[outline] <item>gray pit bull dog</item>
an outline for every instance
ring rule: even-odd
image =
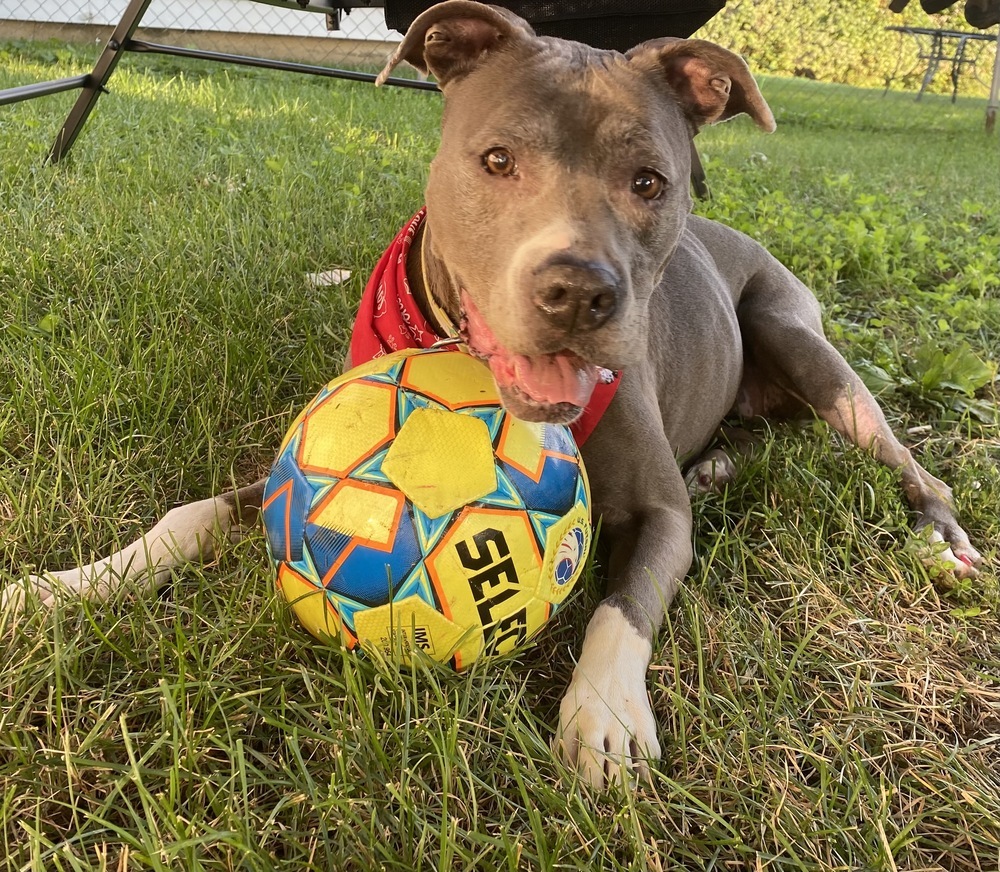
[[[464,0],[451,0],[431,8],[415,21],[382,76],[403,60],[436,77],[445,98],[441,146],[430,170],[421,245],[427,263],[409,270],[417,298],[432,298],[462,330],[470,351],[489,361],[504,402],[514,414],[529,420],[569,423],[588,402],[600,368],[624,369],[621,386],[583,451],[609,554],[609,592],[592,617],[562,706],[553,744],[559,756],[596,787],[627,774],[644,776],[660,751],[645,680],[653,639],[675,590],[692,563],[692,509],[681,464],[687,459],[701,483],[733,468],[716,452],[699,461],[726,415],[785,417],[812,410],[845,437],[901,473],[906,498],[956,576],[971,577],[982,560],[954,516],[949,488],[920,467],[891,431],[873,396],[823,335],[818,304],[809,290],[756,242],[725,226],[690,215],[690,142],[698,127],[744,113],[766,131],[774,120],[741,58],[701,40],[657,39],[623,54],[535,35],[528,24],[507,11]],[[217,548],[256,522],[262,488],[261,484],[170,511],[150,532],[117,554],[84,567],[29,579],[40,600],[49,603],[58,587],[101,598],[128,579],[157,582],[188,561],[212,559]],[[22,597],[26,588],[14,586],[6,597]]]

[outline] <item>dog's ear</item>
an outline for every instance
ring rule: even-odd
[[[663,75],[688,116],[697,127],[719,121],[723,121],[742,113],[749,115],[758,126],[769,133],[775,129],[774,119],[745,62],[738,55],[710,42],[697,39],[662,38],[643,43],[626,53],[631,64]]]
[[[431,7],[416,18],[408,29],[404,38],[378,77],[376,84],[382,84],[396,66],[405,60],[423,73],[431,72],[442,87],[471,71],[488,53],[497,49],[514,38],[534,36],[534,32],[526,22],[507,10],[467,0],[448,0]]]

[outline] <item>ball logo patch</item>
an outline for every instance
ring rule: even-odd
[[[584,546],[587,538],[582,528],[577,525],[568,529],[557,547],[555,566],[555,578],[557,585],[562,586],[569,583],[575,579],[577,569],[580,565],[585,555]]]

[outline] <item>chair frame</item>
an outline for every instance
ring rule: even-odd
[[[0,106],[76,89],[82,91],[55,139],[47,158],[50,163],[57,163],[65,157],[77,139],[102,93],[107,93],[107,84],[125,52],[160,54],[357,81],[374,83],[376,74],[315,65],[147,42],[133,38],[152,0],[130,0],[90,73],[56,80],[0,90]],[[259,3],[291,9],[326,14],[338,22],[341,13],[361,6],[379,8],[384,7],[384,0],[362,0],[348,4],[345,0],[252,0]],[[389,77],[385,84],[415,89],[437,91],[435,83],[414,79]]]

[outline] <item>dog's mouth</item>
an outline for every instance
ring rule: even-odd
[[[577,419],[589,401],[600,376],[600,368],[567,349],[554,353],[535,355],[513,354],[499,342],[468,293],[461,291],[462,314],[459,326],[461,336],[473,354],[488,363],[505,407],[518,418],[529,421],[568,424]]]

